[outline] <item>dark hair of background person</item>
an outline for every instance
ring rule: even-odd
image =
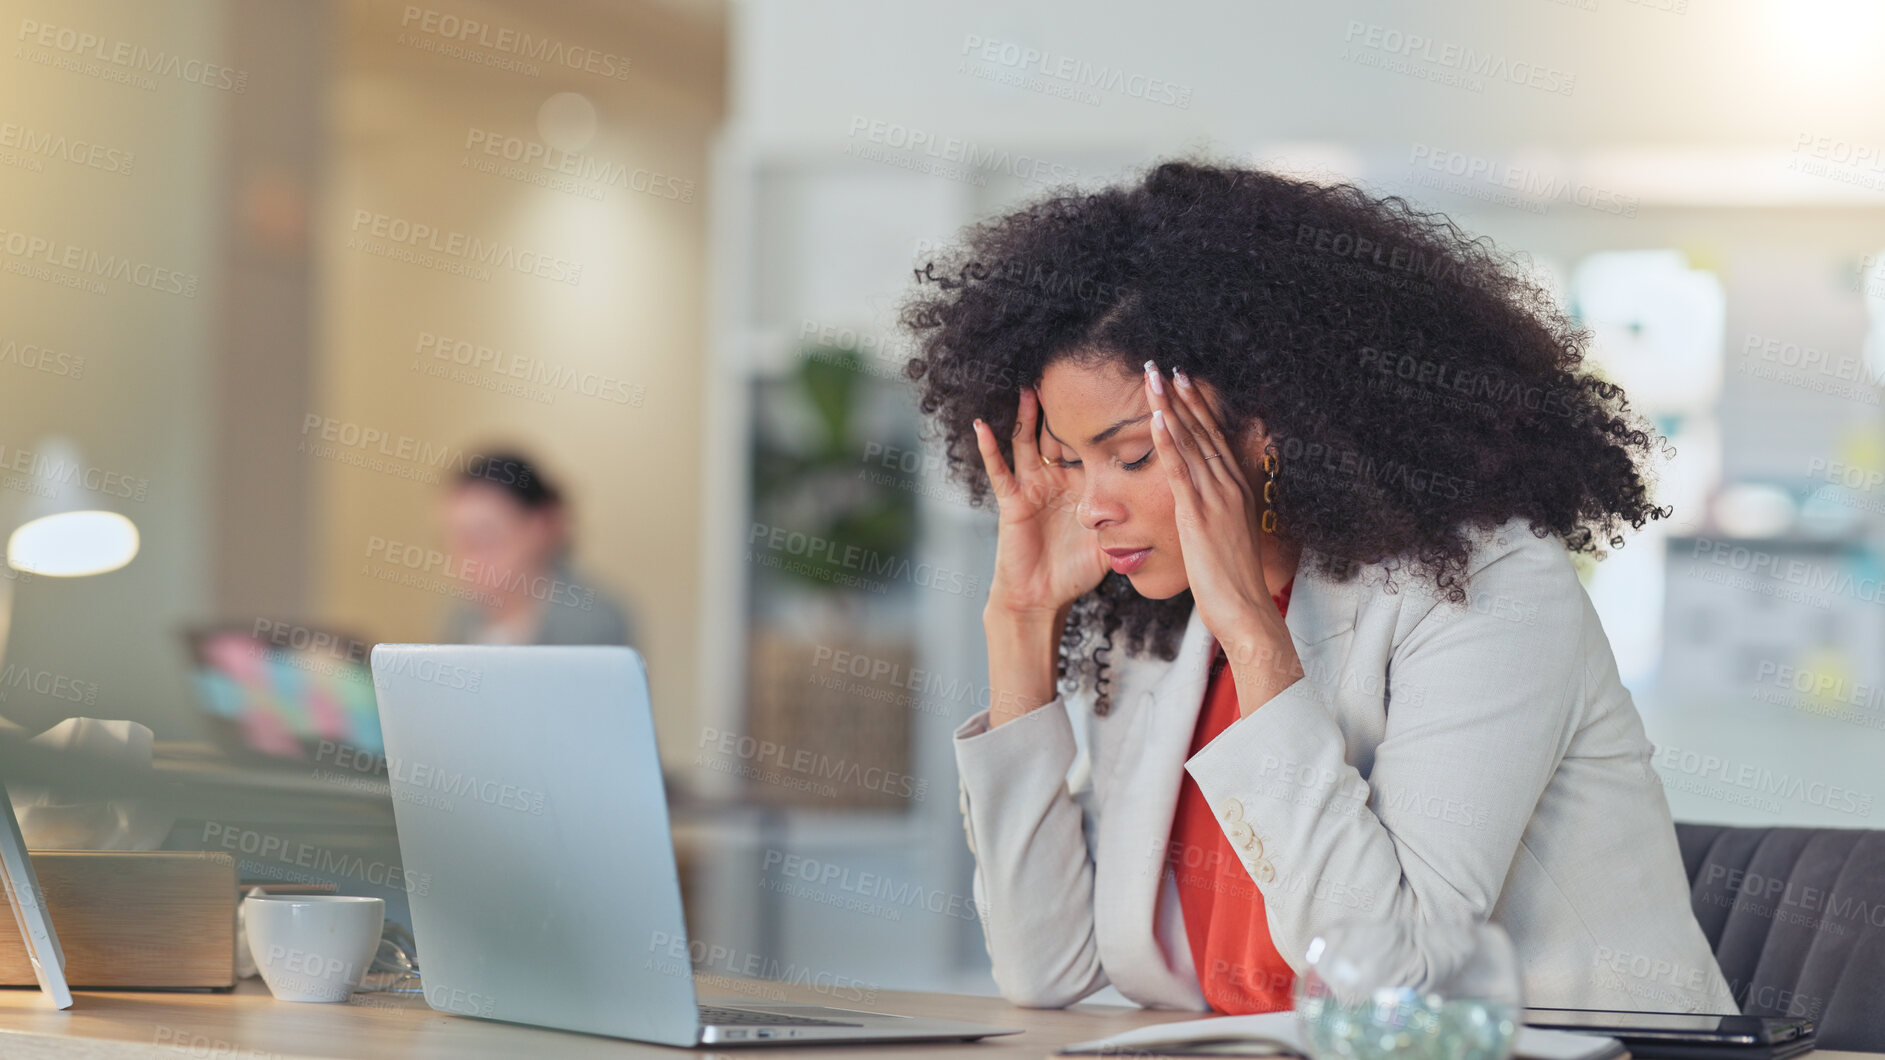
[[[1304,548],[1304,562],[1343,582],[1373,563],[1430,583],[1443,598],[1462,601],[1472,532],[1523,516],[1540,537],[1557,533],[1572,551],[1598,555],[1622,544],[1621,530],[1671,514],[1651,502],[1648,460],[1667,442],[1630,408],[1622,389],[1593,375],[1584,362],[1589,333],[1570,321],[1516,259],[1460,229],[1450,218],[1346,183],[1321,184],[1234,165],[1177,160],[1154,165],[1141,180],[1088,193],[1065,190],[969,229],[960,243],[920,269],[900,320],[918,344],[904,371],[917,383],[921,410],[941,432],[952,477],[967,484],[972,504],[985,506],[992,495],[971,425],[976,416],[990,424],[1011,467],[1019,385],[1038,384],[1046,365],[1064,359],[1137,371],[1147,358],[1216,386],[1226,435],[1242,441],[1252,425],[1267,427],[1277,461],[1273,504],[1280,532]],[[1073,607],[1060,649],[1056,678],[1091,677],[1101,714],[1108,709],[1107,657],[1122,633],[1126,652],[1172,659],[1194,603],[1189,590],[1165,601],[1142,598],[1124,576],[1110,573]]]
[[[561,493],[545,478],[530,459],[520,453],[500,451],[471,457],[456,478],[460,486],[481,483],[497,486],[524,508],[533,511],[556,506],[562,503]]]

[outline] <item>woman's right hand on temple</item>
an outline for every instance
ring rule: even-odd
[[[1022,387],[1013,446],[1016,468],[1010,472],[990,426],[978,418],[974,425],[979,449],[999,507],[997,551],[987,606],[1016,615],[1043,614],[1051,616],[1098,585],[1109,569],[1107,556],[1100,549],[1097,534],[1081,525],[1076,512],[1080,494],[1080,470],[1061,467],[1062,447],[1051,435],[1039,431],[1039,398],[1033,387]]]

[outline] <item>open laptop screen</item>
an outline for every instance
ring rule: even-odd
[[[224,627],[191,632],[193,679],[203,708],[220,738],[245,750],[273,757],[303,761],[314,759],[323,741],[378,755],[384,749],[365,642],[335,634],[275,636],[273,623],[249,627]]]

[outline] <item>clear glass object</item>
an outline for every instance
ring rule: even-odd
[[[1376,920],[1341,921],[1312,941],[1294,988],[1295,1010],[1315,1060],[1375,1060],[1386,1057],[1443,1060],[1508,1060],[1513,1054],[1522,1008],[1521,984],[1510,939],[1497,924],[1457,921]]]
[[[387,920],[375,957],[358,988],[359,992],[381,992],[395,994],[419,994],[424,992],[416,956],[416,946],[411,932],[398,922]]]

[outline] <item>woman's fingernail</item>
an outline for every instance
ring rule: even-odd
[[[1173,371],[1173,377],[1179,386],[1186,388],[1190,388],[1190,381],[1186,373],[1181,369],[1175,368]]]
[[[1164,390],[1162,379],[1154,361],[1148,359],[1145,363],[1145,369],[1154,393],[1163,394]]]
[[[1154,409],[1152,415],[1152,420],[1155,427],[1162,429],[1165,427],[1162,417],[1162,410]]]

